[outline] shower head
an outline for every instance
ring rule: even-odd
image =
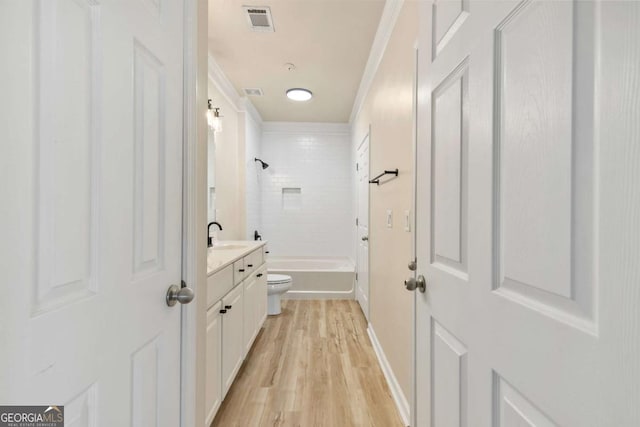
[[[259,162],[261,163],[262,167],[263,170],[269,167],[269,165],[260,159],[256,158],[254,158],[254,161]]]

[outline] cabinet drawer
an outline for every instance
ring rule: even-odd
[[[238,260],[233,263],[234,279],[234,285],[238,285],[246,276],[247,278],[244,262],[244,258],[239,260]]]
[[[224,295],[232,289],[234,285],[234,267],[230,265],[208,277],[207,280],[207,308],[211,307],[215,302],[221,299],[223,295]]]
[[[245,264],[245,277],[247,277],[259,268],[260,268],[263,263],[263,254],[261,249],[258,249],[249,254],[244,258]]]

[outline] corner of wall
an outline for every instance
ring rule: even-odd
[[[372,336],[390,386],[399,394],[410,397],[412,369],[410,356],[413,350],[412,296],[400,286],[387,286],[391,283],[401,283],[406,273],[406,263],[411,257],[411,234],[406,232],[400,224],[403,211],[412,208],[412,184],[413,105],[415,42],[418,30],[416,3],[392,0],[387,2],[352,112],[352,155],[366,135],[370,134],[370,173],[375,174],[383,170],[396,167],[400,169],[400,176],[384,185],[372,186],[370,191],[369,248],[370,264],[369,303]],[[391,210],[395,220],[391,228],[386,225],[386,210]],[[399,406],[402,413],[404,404]],[[385,243],[376,245],[376,241]]]

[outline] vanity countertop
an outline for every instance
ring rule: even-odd
[[[253,251],[263,246],[268,242],[264,241],[232,241],[216,241],[213,247],[208,248],[207,253],[207,276],[209,276],[247,255]]]

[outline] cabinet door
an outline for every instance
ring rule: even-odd
[[[257,279],[255,287],[256,303],[256,330],[259,331],[263,324],[266,319],[267,313],[267,268],[264,264],[260,269],[257,274]]]
[[[226,310],[222,317],[222,368],[223,390],[223,397],[227,393],[242,363],[244,350],[243,341],[243,286],[237,286],[222,299],[222,309]]]
[[[222,316],[220,312],[221,306],[220,301],[207,311],[206,346],[205,389],[206,419],[206,424],[209,425],[212,421],[219,407],[222,400],[222,385],[221,372],[222,366],[221,362],[222,350]]]
[[[256,276],[252,274],[244,283],[244,352],[245,356],[250,349],[255,335],[258,317],[257,316],[257,297],[256,299],[257,281]]]

